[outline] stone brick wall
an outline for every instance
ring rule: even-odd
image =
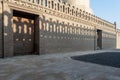
[[[120,49],[120,30],[118,28],[117,33],[117,43],[116,41],[117,45],[117,49]]]
[[[40,23],[40,53],[45,53],[62,52],[74,51],[89,50],[94,50],[95,35],[95,31],[94,28],[91,27],[87,25],[75,22],[71,20],[64,19],[49,15],[45,14],[46,15],[41,15],[40,18],[41,22]]]
[[[103,49],[115,49],[116,47],[116,34],[109,33],[107,32],[103,32],[103,33],[102,37],[103,35],[102,43]]]
[[[44,14],[46,15],[41,15],[40,18],[40,22],[41,20],[40,25],[40,53],[47,53],[60,52],[75,51],[92,50],[97,49],[97,45],[96,47],[97,42],[95,41],[97,41],[96,36],[97,38],[96,33],[96,31],[94,27],[89,25],[84,24],[75,22],[74,21],[61,18],[49,15],[50,14]],[[101,29],[102,31],[102,49],[115,49],[116,47],[116,36],[115,32],[113,33],[112,33],[108,30]]]

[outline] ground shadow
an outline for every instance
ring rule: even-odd
[[[104,53],[92,54],[80,56],[75,56],[71,57],[72,59],[81,61],[93,63],[103,65],[114,67],[120,68],[120,52],[106,52]]]

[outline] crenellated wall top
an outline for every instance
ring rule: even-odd
[[[45,9],[48,8],[46,9],[54,10],[54,11],[62,13],[68,15],[72,16],[76,18],[80,18],[80,19],[84,20],[97,24],[101,26],[106,26],[107,27],[114,28],[117,26],[113,23],[111,23],[103,19],[92,14],[80,9],[75,7],[76,6],[71,6],[71,5],[67,3],[63,3],[62,1],[58,2],[57,2],[54,0],[0,0],[1,1],[6,1],[10,3],[18,4],[25,3],[24,5],[29,7],[27,8],[31,8],[30,7],[37,9],[35,10],[40,10],[41,6],[42,7]]]

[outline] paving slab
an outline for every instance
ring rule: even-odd
[[[10,58],[0,59],[0,80],[120,80],[120,68],[116,67],[115,67],[104,65],[88,62],[83,61],[75,60],[70,57],[75,56],[80,56],[92,54],[99,54],[105,52],[120,52],[119,50],[100,50],[96,51],[87,51],[83,52],[79,51],[78,52],[62,53],[52,54],[40,55],[36,55],[18,56],[12,57]]]

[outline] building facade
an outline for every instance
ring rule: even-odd
[[[66,3],[54,1],[55,0],[0,0],[0,57],[8,57],[16,55],[35,54],[57,53],[61,52],[80,51],[87,50],[108,49],[115,49],[116,47],[116,25],[113,23],[111,23],[100,18],[94,15],[83,10],[70,5]]]

